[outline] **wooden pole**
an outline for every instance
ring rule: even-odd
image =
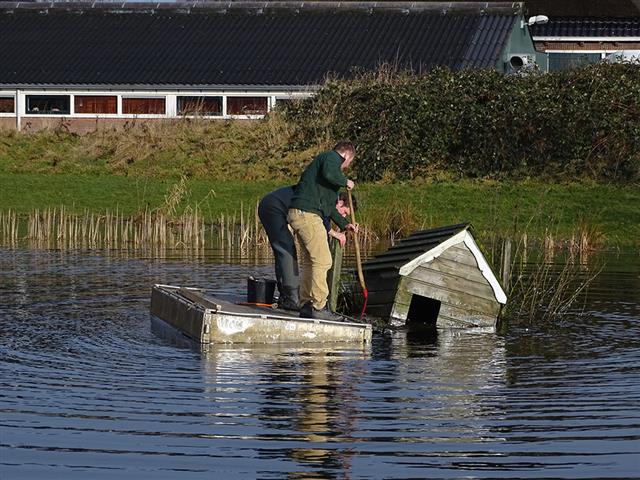
[[[332,312],[336,312],[337,308],[339,289],[341,272],[343,253],[343,249],[338,240],[333,238],[330,246],[332,253],[333,260],[331,269],[329,270],[328,277],[328,282],[330,290],[329,299],[329,306]]]
[[[358,233],[354,231],[354,241],[356,257],[356,263],[359,282],[362,289],[364,298],[363,307],[361,314],[361,318],[363,317],[366,309],[367,300],[368,296],[368,291],[366,286],[362,269],[360,250],[359,239]],[[351,221],[354,225],[356,224],[355,215],[355,211],[353,205],[351,190],[347,190]]]
[[[502,285],[507,293],[510,288],[510,282],[512,255],[512,243],[510,238],[506,238],[503,243],[502,260]]]

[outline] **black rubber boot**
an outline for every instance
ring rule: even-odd
[[[344,317],[338,314],[333,312],[327,308],[321,310],[317,310],[314,308],[312,308],[312,318],[325,320],[332,321],[344,321]]]
[[[300,317],[307,318],[319,319],[333,321],[344,321],[344,317],[338,314],[331,312],[326,306],[324,309],[320,310],[313,308],[312,302],[307,302],[301,306],[300,311]]]
[[[300,307],[300,314],[299,316],[303,318],[313,318],[313,309],[312,304],[310,301],[305,303]]]
[[[279,309],[291,311],[300,311],[298,289],[287,287],[282,287],[280,290],[280,294],[277,305]]]

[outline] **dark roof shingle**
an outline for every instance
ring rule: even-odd
[[[260,85],[265,86],[318,85],[330,71],[337,76],[348,76],[356,69],[373,70],[384,62],[421,72],[438,65],[457,69],[470,67],[494,68],[515,21],[515,12],[488,13],[482,10],[441,12],[422,8],[412,11],[387,9],[293,8],[253,9],[229,8],[181,10],[171,9],[121,11],[103,8],[67,9],[59,6],[42,10],[31,8],[0,8],[0,85],[158,85],[169,86]]]
[[[531,27],[531,32],[534,37],[633,37],[637,38],[640,37],[640,15],[639,17],[624,19],[613,18],[607,19],[595,19],[561,18],[551,19],[547,24],[535,25]]]
[[[437,246],[460,232],[471,228],[471,223],[463,223],[453,225],[418,231],[413,233],[396,244],[383,253],[377,255],[363,264],[363,272],[372,272],[378,270],[386,270],[390,269],[397,270],[410,261]]]
[[[620,18],[640,16],[640,6],[632,0],[525,0],[525,10],[528,15],[547,15],[551,18],[556,17],[604,18]]]

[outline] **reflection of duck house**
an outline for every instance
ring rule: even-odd
[[[386,251],[365,263],[363,268],[369,293],[367,312],[378,317],[389,318],[392,325],[397,326],[412,323],[432,325],[445,328],[490,327],[494,328],[502,306],[506,303],[506,295],[473,237],[468,223],[415,232]]]

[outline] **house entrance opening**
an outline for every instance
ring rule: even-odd
[[[440,309],[441,303],[440,301],[430,298],[414,294],[412,296],[410,306],[407,317],[407,324],[416,326],[418,325],[422,326],[435,327]]]

